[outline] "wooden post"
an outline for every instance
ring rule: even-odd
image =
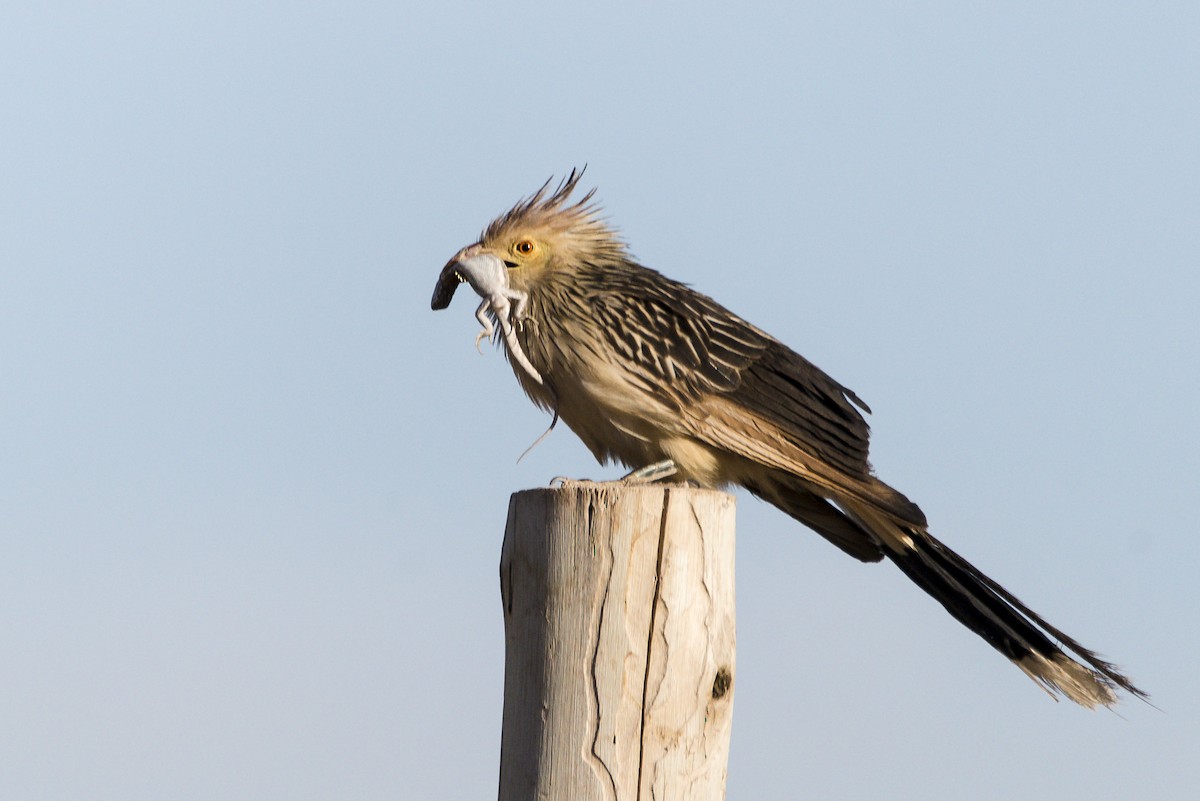
[[[506,638],[505,683],[499,801],[666,801],[717,801],[724,798],[735,678],[734,572],[735,506],[730,494],[671,485],[631,486],[572,481],[563,488],[522,491],[511,497],[500,567]]]

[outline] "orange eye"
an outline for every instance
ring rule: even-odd
[[[531,240],[525,239],[518,242],[514,245],[514,251],[523,255],[529,255],[535,248],[534,244]]]

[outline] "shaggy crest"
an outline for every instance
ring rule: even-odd
[[[595,257],[622,258],[627,257],[625,245],[616,232],[601,216],[602,208],[591,200],[597,191],[593,188],[573,203],[568,202],[584,173],[585,169],[573,169],[552,193],[548,194],[554,177],[549,178],[537,192],[517,203],[513,208],[490,223],[481,235],[480,242],[492,242],[513,236],[519,231],[542,231],[569,242],[581,254],[586,253]]]

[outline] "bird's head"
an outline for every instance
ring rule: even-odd
[[[600,209],[592,200],[595,190],[591,190],[574,202],[568,202],[583,174],[583,170],[573,170],[551,193],[549,180],[536,192],[490,223],[481,235],[479,241],[460,250],[443,268],[435,288],[431,305],[434,310],[447,308],[458,284],[466,280],[465,259],[498,271],[502,268],[509,286],[521,292],[533,292],[548,276],[567,273],[585,264],[600,266],[627,258],[624,245],[614,231],[600,216]]]

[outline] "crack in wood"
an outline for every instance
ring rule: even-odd
[[[597,673],[604,620],[615,567],[615,557],[612,540],[609,538],[607,553],[607,573],[603,582],[603,591],[599,599],[595,622],[589,629],[593,636],[590,670],[591,676],[592,703],[595,714],[593,722],[593,734],[590,752],[593,770],[604,775],[608,781],[608,798],[617,799],[617,781],[606,761],[598,752],[602,713],[599,684]],[[594,556],[597,552],[597,546],[594,527],[595,511],[595,500],[589,496],[586,512],[588,540],[592,546]]]
[[[636,799],[640,801],[642,797],[642,780],[645,758],[645,750],[647,711],[649,700],[647,696],[649,685],[657,611],[661,593],[662,562],[664,551],[671,490],[664,488],[656,557],[654,580],[654,591],[652,595],[649,629],[645,659],[641,705],[641,723],[639,733],[639,754]]]

